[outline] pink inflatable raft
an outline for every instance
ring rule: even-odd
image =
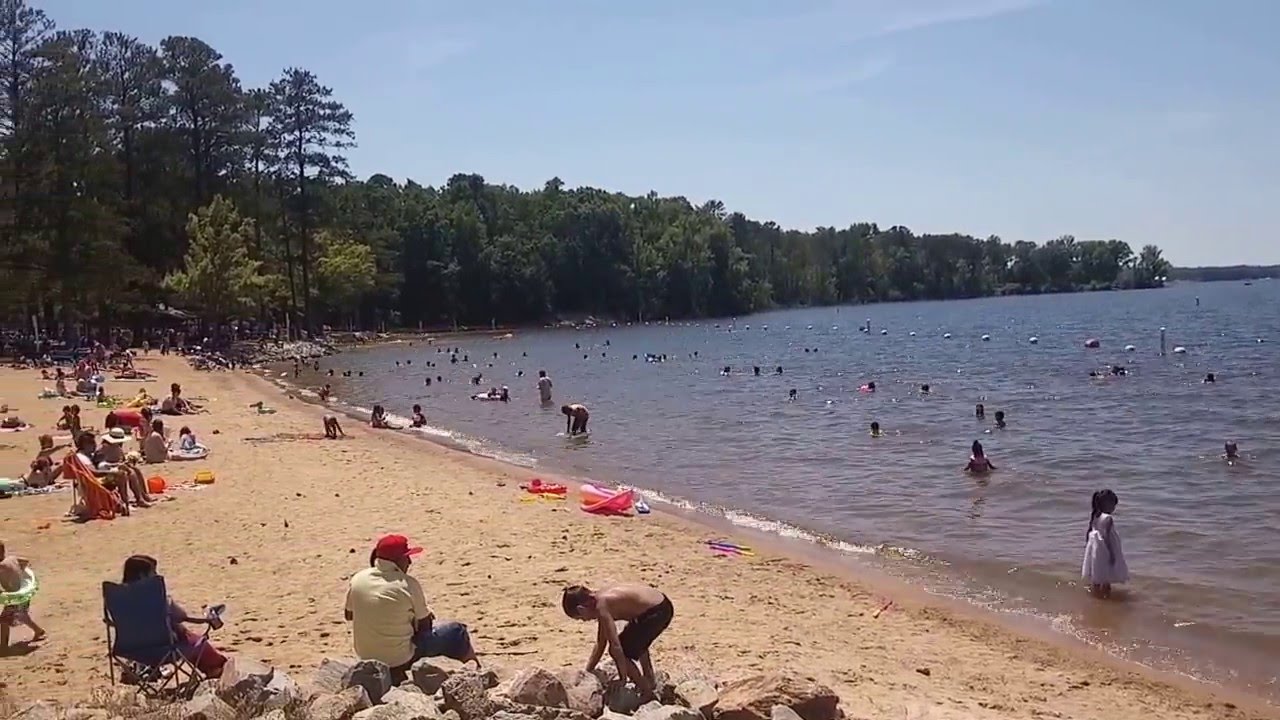
[[[581,510],[589,513],[604,515],[632,515],[634,511],[635,497],[635,491],[627,489],[619,489],[613,490],[596,486],[591,484],[583,484],[580,489]]]

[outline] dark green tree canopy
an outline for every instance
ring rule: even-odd
[[[353,115],[313,73],[290,67],[266,87],[245,89],[228,59],[200,38],[173,35],[152,47],[122,32],[63,31],[27,0],[0,0],[0,321],[24,323],[32,315],[69,334],[89,322],[101,328],[126,321],[133,310],[175,301],[217,323],[232,317],[277,321],[291,316],[293,327],[526,323],[584,314],[627,319],[741,314],[776,306],[976,297],[986,295],[1158,286],[1172,270],[1154,245],[1136,252],[1120,240],[1082,241],[1067,235],[1040,244],[956,234],[916,234],[906,227],[862,222],[804,232],[750,219],[714,199],[696,204],[682,197],[631,196],[588,187],[572,188],[557,176],[532,191],[488,182],[479,175],[458,173],[436,188],[377,174],[363,181],[351,179],[345,152],[354,146]]]

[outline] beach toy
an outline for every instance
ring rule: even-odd
[[[163,494],[167,487],[167,482],[163,476],[153,476],[147,479],[147,487],[149,492],[155,494]]]
[[[203,470],[196,473],[193,481],[198,484],[205,485],[213,484],[215,481],[215,476],[213,472],[208,470]]]
[[[630,515],[633,509],[635,495],[634,491],[625,489],[611,490],[584,483],[580,488],[581,496],[581,509],[585,512],[606,515]]]
[[[1095,349],[1100,348],[1100,341],[1095,338],[1089,338],[1084,341],[1084,347],[1090,349]]]
[[[22,584],[18,590],[9,592],[0,592],[0,606],[16,605],[21,606],[29,604],[39,589],[39,584],[35,574],[28,566],[25,570]]]
[[[708,540],[704,543],[714,552],[725,555],[748,556],[755,556],[754,550],[748,546],[741,545],[727,540]]]
[[[562,496],[567,494],[567,487],[561,484],[551,483],[545,483],[539,478],[534,478],[528,483],[520,486],[521,488],[534,495],[560,495]]]

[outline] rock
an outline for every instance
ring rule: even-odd
[[[599,720],[631,720],[631,716],[616,712],[609,709],[605,708],[599,718]]]
[[[424,715],[434,719],[440,717],[440,711],[435,701],[415,686],[409,685],[412,690],[397,688],[393,688],[384,695],[383,700],[384,705],[398,705],[411,709],[416,713]]]
[[[703,720],[703,716],[698,711],[691,708],[679,705],[662,705],[650,702],[636,711],[634,720]]]
[[[245,656],[235,655],[230,658],[216,684],[216,694],[224,701],[236,708],[254,707],[258,704],[267,684],[271,681],[275,668]]]
[[[604,708],[604,689],[603,685],[597,676],[575,668],[568,668],[560,671],[557,676],[566,692],[566,706],[570,709],[584,714],[592,718],[599,717]]]
[[[414,663],[411,668],[410,675],[411,681],[427,695],[434,695],[450,675],[449,671],[432,663],[429,658],[423,658]]]
[[[512,680],[506,695],[518,703],[543,707],[567,707],[568,703],[566,689],[559,679],[552,673],[540,667],[530,667],[519,672]]]
[[[499,709],[487,693],[484,678],[478,673],[465,671],[452,674],[443,684],[441,688],[444,709],[456,711],[460,720],[482,720],[489,717]]]
[[[260,716],[257,720],[289,720],[289,717],[285,710],[280,708],[269,711],[265,714]]]
[[[354,686],[342,690],[335,694],[318,696],[309,706],[305,716],[311,720],[351,720],[355,714],[372,706],[367,693],[362,686]]]
[[[927,677],[931,676],[931,672],[930,668],[926,667],[921,667],[916,669],[916,672],[922,675]]]
[[[798,713],[784,705],[776,705],[771,709],[770,720],[802,720]]]
[[[343,676],[343,687],[347,688],[357,686],[364,688],[371,702],[375,704],[380,703],[384,694],[393,687],[389,666],[379,661],[373,660],[361,660],[351,667]]]
[[[716,720],[769,720],[774,705],[788,706],[804,720],[836,720],[840,719],[839,699],[833,691],[810,677],[792,673],[771,673],[751,676],[728,684],[722,689],[716,711]]]
[[[295,681],[284,671],[275,669],[271,679],[264,688],[260,701],[260,707],[262,711],[274,710],[286,707],[301,697],[301,690]]]
[[[611,680],[605,687],[604,705],[611,711],[625,715],[629,715],[633,713],[641,706],[642,702],[639,692],[631,685],[622,680]]]
[[[344,677],[359,660],[348,658],[336,659],[325,656],[312,678],[313,684],[329,693],[337,693],[345,688]]]
[[[42,700],[28,704],[21,710],[11,717],[16,720],[59,720],[61,713],[61,706],[51,701]]]
[[[445,710],[441,716],[441,720],[461,720],[461,716],[457,711],[453,710]]]
[[[192,698],[183,705],[181,716],[184,720],[235,720],[237,716],[236,709],[212,692]]]
[[[108,720],[110,714],[107,710],[99,708],[74,708],[66,710],[62,720]]]
[[[422,689],[415,685],[412,679],[407,679],[392,689],[398,689],[407,692],[426,695],[425,694]],[[385,701],[385,695],[384,697],[384,703]]]
[[[679,704],[697,711],[707,718],[711,718],[719,699],[719,694],[713,685],[704,679],[690,678],[676,685],[674,693],[676,699]]]
[[[537,715],[526,714],[507,711],[499,711],[491,716],[491,720],[538,720]]]

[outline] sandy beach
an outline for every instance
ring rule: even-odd
[[[702,541],[727,534],[663,512],[632,519],[606,519],[580,513],[575,503],[523,502],[519,487],[532,473],[343,419],[347,440],[321,440],[321,408],[283,396],[271,382],[247,373],[197,373],[180,358],[140,358],[137,366],[159,374],[146,388],[161,396],[170,382],[181,382],[188,397],[205,398],[208,415],[166,419],[166,425],[188,424],[213,451],[207,461],[147,467],[175,485],[158,505],[114,521],[73,524],[61,519],[71,501],[70,492],[0,500],[0,536],[11,552],[30,559],[42,582],[31,612],[51,635],[27,653],[0,657],[0,688],[13,699],[74,699],[107,682],[101,607],[101,581],[118,581],[122,562],[131,553],[155,555],[174,597],[189,607],[224,602],[230,607],[227,625],[214,636],[220,646],[304,675],[325,655],[350,655],[350,636],[341,612],[348,576],[365,566],[374,540],[383,533],[401,532],[428,549],[413,567],[438,617],[468,623],[486,664],[581,665],[592,645],[592,629],[565,617],[559,608],[559,590],[568,583],[647,582],[667,592],[676,607],[676,621],[655,647],[655,665],[701,663],[719,678],[778,668],[801,668],[837,690],[852,718],[1280,718],[1280,710],[1234,693],[1154,674],[1105,658],[1101,653],[1019,633],[975,612],[941,605],[901,588],[843,575],[755,543],[757,557],[716,558]],[[0,436],[0,476],[20,476],[36,450],[38,434],[51,431],[64,400],[35,400],[43,383],[35,371],[2,370],[0,398],[35,427]],[[202,468],[215,472],[216,484],[194,488],[189,481]],[[100,428],[105,412],[81,403],[87,423]],[[118,397],[134,393],[140,383],[116,382],[107,390]],[[246,406],[260,399],[279,411],[264,417]],[[15,642],[29,636],[18,627]]]

